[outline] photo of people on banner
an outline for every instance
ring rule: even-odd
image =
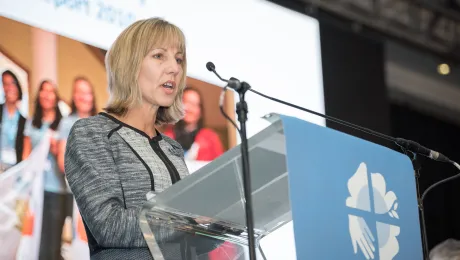
[[[1,75],[0,98],[0,246],[0,260],[57,259],[69,259],[89,260],[89,248],[84,225],[74,198],[65,178],[64,161],[66,142],[73,124],[79,119],[94,116],[103,109],[108,100],[107,83],[104,61],[106,51],[71,39],[5,18],[0,16],[0,28],[10,28],[0,40],[0,71]],[[212,84],[188,77],[183,99],[185,114],[184,118],[174,125],[165,125],[157,130],[176,140],[183,148],[186,163],[191,173],[213,160],[229,149],[236,145],[236,132],[220,113],[218,103],[221,88]],[[225,244],[209,253],[208,260],[215,260],[234,254],[236,249],[229,244]],[[230,94],[225,97],[226,113],[233,114],[234,97]],[[25,44],[10,44],[18,39],[27,39]]]

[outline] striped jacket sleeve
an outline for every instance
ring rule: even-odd
[[[81,214],[91,234],[100,246],[105,247],[145,247],[147,246],[138,223],[138,217],[140,208],[125,208],[123,202],[123,197],[120,179],[118,177],[117,168],[114,161],[108,139],[101,127],[97,125],[92,125],[85,120],[79,120],[73,126],[68,139],[66,147],[65,162],[65,170],[67,179],[70,187],[74,195]]]

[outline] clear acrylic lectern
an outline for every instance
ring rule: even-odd
[[[140,214],[140,225],[154,260],[201,260],[208,259],[208,253],[218,248],[230,253],[224,253],[226,259],[232,260],[249,259],[245,253],[247,246],[247,234],[245,228],[245,219],[243,185],[241,171],[240,147],[237,146],[195,172],[159,194],[151,194],[150,199],[143,207]],[[289,196],[285,141],[282,123],[276,115],[266,117],[273,123],[249,139],[250,164],[252,185],[253,207],[256,241],[260,246],[260,240],[292,221]],[[259,259],[265,258],[263,251],[259,246]]]

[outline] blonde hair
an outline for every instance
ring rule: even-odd
[[[138,77],[142,62],[154,46],[163,46],[166,44],[176,44],[178,49],[183,53],[183,61],[181,65],[183,72],[182,77],[178,86],[178,92],[173,104],[169,107],[160,107],[157,113],[155,124],[158,125],[175,123],[182,118],[184,114],[182,102],[183,91],[185,87],[186,73],[186,56],[185,37],[182,31],[176,26],[166,21],[159,18],[152,18],[137,21],[124,30],[117,38],[107,53],[105,59],[110,97],[107,107],[103,110],[107,112],[122,116],[126,114],[129,109],[142,103],[142,95],[138,83]]]

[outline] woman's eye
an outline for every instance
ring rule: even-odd
[[[176,60],[178,64],[182,64],[183,63],[183,59],[179,58],[176,59]]]
[[[160,59],[164,56],[161,54],[155,54],[154,53],[153,58]]]

